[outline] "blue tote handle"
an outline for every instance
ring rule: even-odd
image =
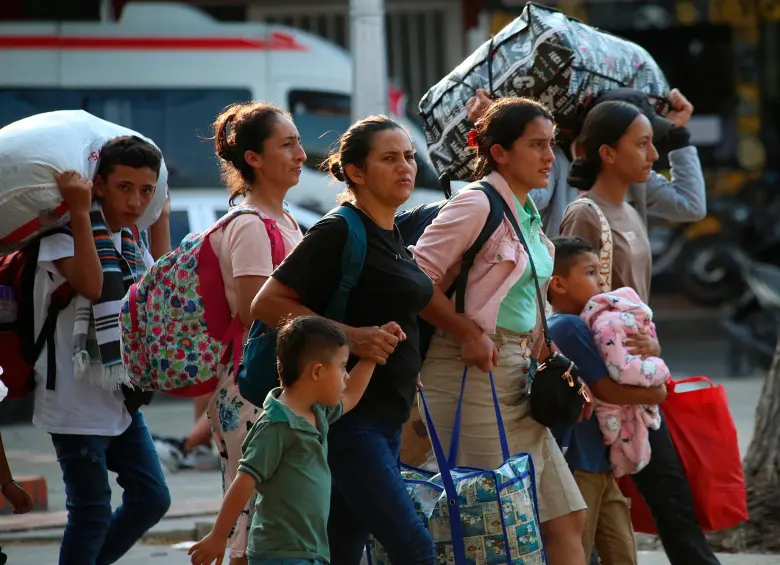
[[[466,380],[469,367],[465,367],[463,373],[460,394],[455,418],[453,426],[453,430],[448,461],[449,468],[455,468],[457,465],[457,457],[459,445],[461,421],[462,409]],[[498,399],[493,375],[490,371],[489,376],[498,429],[498,433],[504,461],[508,460],[510,456],[509,448]]]
[[[450,460],[445,457],[443,448],[433,422],[423,388],[420,389],[420,394],[433,450],[438,466],[443,486],[448,499],[450,526],[453,540],[463,540],[462,526],[457,491],[450,472],[455,466],[459,436],[463,396],[468,368],[466,367],[463,374],[460,396],[453,431],[453,436],[451,441]],[[499,431],[499,436],[504,460],[509,459],[509,451],[493,376],[491,371],[489,376]],[[463,543],[454,542],[452,546],[456,565],[466,565],[465,549]]]
[[[453,542],[454,561],[456,565],[466,565],[466,557],[464,544],[462,543],[463,537],[460,510],[458,502],[458,496],[442,446],[432,420],[423,389],[421,387],[420,394],[433,450],[439,467],[439,471],[447,498],[450,526]]]
[[[467,564],[464,544],[456,541],[464,539],[462,529],[460,509],[458,503],[458,496],[451,472],[456,466],[461,420],[462,406],[468,367],[464,367],[460,393],[453,430],[449,459],[445,458],[444,451],[434,425],[423,389],[419,389],[429,434],[445,493],[448,498],[449,519],[453,542],[454,564],[459,565]],[[506,462],[510,457],[508,445],[493,375],[491,370],[489,376],[503,458]],[[534,514],[538,525],[541,523],[538,513],[536,484],[533,461],[529,455],[528,462],[530,471],[532,496],[534,501]],[[547,563],[546,547],[544,551],[544,562]]]

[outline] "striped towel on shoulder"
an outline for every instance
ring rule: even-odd
[[[141,277],[146,269],[143,253],[131,228],[121,228],[121,250],[117,250],[111,232],[106,223],[99,203],[95,200],[90,215],[94,240],[103,271],[103,287],[100,299],[93,302],[78,294],[75,299],[74,356],[76,378],[109,390],[119,390],[130,382],[121,360],[119,317],[121,303],[129,287]]]

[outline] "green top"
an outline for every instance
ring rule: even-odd
[[[327,521],[329,513],[331,486],[331,476],[327,461],[327,437],[329,426],[342,415],[343,405],[333,407],[318,405],[313,406],[317,424],[316,430],[307,419],[294,413],[278,399],[283,389],[277,387],[268,394],[263,406],[263,411],[251,429],[242,446],[243,455],[238,470],[249,474],[255,479],[257,493],[256,512],[252,521],[247,554],[251,559],[311,559],[329,562],[330,557],[327,534]]]
[[[520,277],[510,289],[500,305],[497,320],[497,326],[518,333],[529,333],[535,328],[538,310],[536,290],[533,279],[530,261]],[[519,225],[529,248],[538,275],[540,286],[543,286],[552,275],[553,267],[553,259],[540,234],[541,217],[532,199],[528,196],[525,207],[515,197],[515,203],[519,219]]]

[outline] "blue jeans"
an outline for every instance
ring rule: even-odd
[[[399,428],[380,422],[361,419],[348,415],[332,425],[329,435],[329,463],[333,480],[333,486],[328,531],[332,565],[359,565],[369,533],[385,548],[393,565],[435,565],[434,545],[430,534],[417,514],[400,475],[399,458],[401,432]]]
[[[63,536],[59,557],[59,565],[107,565],[117,561],[153,526],[164,516],[170,506],[171,500],[157,453],[141,412],[135,410],[129,428],[117,437],[62,434],[51,434],[65,484],[68,519]],[[108,470],[118,473],[117,481],[123,490],[122,503],[112,514]]]
[[[325,565],[325,562],[318,559],[252,559],[250,556],[249,561],[249,565]]]

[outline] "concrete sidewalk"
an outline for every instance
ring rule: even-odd
[[[38,519],[44,528],[60,523],[64,526],[65,493],[60,468],[49,436],[30,424],[3,427],[2,434],[5,450],[14,476],[40,475],[45,478],[48,488],[48,513],[37,512],[22,516],[0,516],[0,533],[15,530],[34,528]],[[174,516],[215,513],[222,497],[220,472],[206,472],[184,471],[177,473],[170,473],[166,476],[173,500],[171,512]],[[184,436],[189,429],[193,419],[191,402],[165,399],[161,402],[155,402],[143,411],[151,432],[167,436]],[[121,501],[121,490],[115,482],[115,476],[112,472],[112,505],[116,507]]]

